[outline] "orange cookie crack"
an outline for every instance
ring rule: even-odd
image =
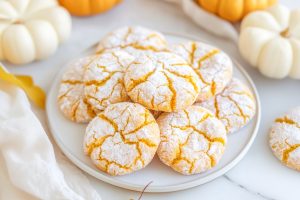
[[[141,56],[132,63],[126,72],[124,78],[124,82],[126,90],[132,101],[139,103],[151,110],[170,112],[179,110],[191,105],[197,97],[200,89],[200,81],[195,72],[183,59],[173,53],[164,53],[150,54]]]
[[[300,147],[300,144],[290,145],[287,141],[286,144],[290,147],[288,148],[287,149],[283,151],[282,160],[286,165],[288,162],[289,157],[290,153],[294,151],[298,148]],[[294,120],[290,119],[286,116],[283,118],[279,118],[275,120],[275,122],[280,123],[285,123],[296,127],[300,129],[300,125],[296,122]]]
[[[120,49],[124,50],[133,55],[138,55],[138,51],[145,52],[149,51],[154,52],[158,52],[162,51],[166,49],[167,43],[163,35],[155,31],[150,30],[142,27],[124,27],[114,31],[103,38],[99,43],[97,49],[97,53],[102,53],[110,49]]]
[[[229,57],[225,53],[214,47],[203,43],[193,41],[189,41],[181,44],[174,45],[170,47],[170,51],[179,55],[187,61],[194,69],[202,83],[200,93],[197,99],[198,102],[204,101],[210,98],[219,93],[223,90],[230,80],[232,76],[232,63]]]
[[[296,145],[289,146],[289,148],[285,150],[284,150],[282,158],[282,160],[286,165],[288,162],[289,156],[291,152],[295,151],[296,149],[300,147],[300,144],[296,144]]]
[[[287,166],[296,170],[300,171],[300,141],[299,137],[300,133],[300,107],[296,107],[288,112],[283,117],[275,119],[275,121],[270,130],[269,137],[269,143],[273,153],[283,164]]]
[[[134,80],[136,79],[130,79],[132,83],[128,86],[127,92],[131,92],[134,88],[143,83],[147,81],[149,77],[153,75],[156,71],[156,69],[154,69],[154,70],[146,74],[138,79]]]
[[[201,67],[203,62],[209,59],[220,52],[219,50],[215,49],[213,50],[212,50],[202,57],[200,58],[199,59],[197,63],[198,63],[198,67],[197,70],[194,70],[198,73],[197,74],[202,81],[204,83],[209,86],[210,86],[210,90],[213,97],[216,93],[216,84],[214,80],[213,79],[211,83],[210,83],[205,80],[203,75],[202,74],[199,70]],[[216,74],[219,72],[214,73]],[[196,44],[192,45],[195,46],[195,45]],[[195,50],[194,51],[195,53]],[[193,54],[194,56],[194,53]]]
[[[223,92],[219,94],[207,101],[200,103],[196,103],[196,105],[202,106],[212,111],[216,116],[219,119],[223,122],[228,133],[236,131],[245,125],[251,120],[255,113],[256,105],[255,100],[253,95],[247,87],[237,79],[235,77],[226,87]]]
[[[219,53],[220,53],[220,51],[216,49],[214,49],[212,50],[206,54],[202,57],[201,56],[197,62],[198,64],[198,69],[200,69],[202,65],[203,62],[209,59],[215,55]]]
[[[149,112],[139,105],[127,102],[124,103],[112,104],[103,112],[98,115],[99,116],[91,122],[99,120],[104,122],[112,128],[111,132],[107,132],[105,136],[94,136],[98,133],[89,130],[86,134],[85,138],[92,137],[90,140],[86,140],[85,145],[85,153],[93,159],[94,158],[93,154],[97,152],[97,161],[106,163],[104,168],[100,163],[96,165],[102,170],[113,175],[119,175],[132,172],[145,166],[150,162],[148,156],[144,157],[146,153],[152,152],[152,157],[154,156],[159,140],[159,131],[155,120]],[[114,145],[125,145],[126,148],[131,151],[129,146],[133,146],[136,152],[136,156],[127,159],[131,159],[127,164],[122,164],[123,160],[115,160],[103,154],[105,150],[102,145],[108,142],[111,146],[110,150],[113,150]],[[157,130],[148,134],[156,134],[157,139],[152,141],[152,137],[148,138],[140,134],[145,130],[152,130],[156,124]],[[113,165],[125,170],[124,172],[120,172],[110,171]],[[136,120],[136,116],[144,120],[139,122],[136,127],[132,127],[134,124],[133,120]],[[143,111],[143,113],[136,113],[135,108]],[[111,117],[117,113],[116,117]],[[145,153],[145,148],[149,148]],[[115,139],[120,138],[119,142]],[[128,158],[118,158],[121,159],[126,159]],[[121,121],[125,122],[120,124]],[[132,135],[136,135],[133,138]],[[140,161],[141,165],[138,164]]]
[[[113,135],[108,135],[103,137],[99,139],[95,139],[95,141],[89,146],[87,146],[88,152],[89,157],[91,153],[96,147],[101,147],[105,140],[111,137],[115,136],[116,133],[119,132],[122,140],[125,144],[134,145],[139,154],[135,159],[134,164],[140,159],[144,166],[144,162],[141,156],[142,155],[139,145],[140,139],[139,142],[133,142],[126,140],[125,136],[123,135],[131,134],[146,126],[150,124],[148,121],[148,123],[143,125],[130,133],[128,133],[124,134],[122,130],[119,130],[118,125],[112,120],[111,120],[104,115],[105,114],[102,114],[98,115],[98,117],[105,121],[113,127],[115,132]],[[100,152],[99,156],[99,160],[103,160],[107,162],[108,163],[105,170],[107,171],[108,166],[112,164],[114,164],[121,168],[128,169],[130,169],[131,166],[124,166],[118,163],[113,161],[109,161],[109,160],[102,157]],[[153,145],[143,140],[142,142],[148,146],[153,147]],[[152,124],[155,121],[151,121]]]
[[[211,166],[212,168],[215,164],[215,161],[213,157],[212,156],[208,154],[208,152],[210,149],[211,143],[215,142],[219,142],[220,143],[223,145],[225,145],[225,143],[224,139],[219,137],[217,138],[211,138],[204,133],[204,132],[199,130],[192,125],[191,124],[189,114],[185,109],[184,112],[188,120],[188,125],[184,126],[175,126],[170,124],[171,127],[173,128],[177,128],[181,130],[184,130],[191,129],[201,135],[208,141],[209,141],[209,147],[207,151],[205,151],[206,155],[211,159]],[[188,158],[185,158],[181,157],[181,148],[186,145],[189,139],[190,135],[189,135],[186,140],[183,144],[179,144],[179,150],[180,154],[176,155],[180,157],[176,157],[172,162],[172,164],[176,164],[175,163],[180,161],[181,160],[185,160],[187,163],[191,164],[191,161],[188,160]],[[207,118],[212,117],[212,115],[208,113],[198,122],[198,124],[201,123],[207,119]],[[192,169],[191,167],[190,172]]]
[[[176,108],[176,96],[177,94],[172,83],[172,81],[166,73],[165,72],[163,73],[167,81],[167,83],[168,87],[172,94],[171,100],[170,103],[170,108],[173,110],[177,109]]]
[[[293,125],[300,129],[300,125],[296,122],[294,120],[290,119],[286,116],[283,118],[279,118],[275,120],[275,122],[280,123],[284,123],[288,124]]]
[[[85,86],[83,79],[84,74],[88,65],[95,59],[98,57],[96,56],[88,56],[83,58],[78,59],[69,64],[69,67],[63,75],[60,85],[58,97],[57,98],[60,110],[62,111],[65,116],[71,120],[79,123],[83,123],[88,122],[95,116],[95,112],[89,103],[88,103],[83,91]]]
[[[85,84],[84,93],[88,102],[97,113],[105,109],[109,105],[113,103],[123,102],[129,100],[125,90],[123,79],[125,71],[131,62],[133,62],[134,58],[125,52],[121,51],[112,51],[110,52],[104,53],[98,56],[98,58],[88,65],[87,69],[84,76],[84,86]]]
[[[176,113],[163,113],[158,119],[159,124],[161,131],[161,144],[158,150],[158,156],[166,165],[171,166],[174,170],[187,175],[190,174],[200,173],[213,167],[217,164],[223,153],[226,143],[226,131],[224,125],[208,111],[198,106],[192,106]],[[210,128],[208,130],[207,128],[208,123]]]

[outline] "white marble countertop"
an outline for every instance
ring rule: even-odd
[[[16,67],[6,64],[11,72],[19,74],[29,74],[34,78],[37,84],[41,86],[47,91],[50,87],[52,81],[60,67],[70,59],[99,40],[102,35],[112,29],[125,25],[141,25],[161,31],[195,35],[216,44],[241,63],[252,77],[258,89],[261,98],[262,110],[262,120],[258,135],[253,145],[248,153],[242,161],[234,168],[225,175],[207,184],[183,191],[170,193],[152,194],[147,193],[143,195],[143,199],[179,199],[195,199],[195,197],[212,200],[215,199],[281,199],[295,200],[300,198],[300,173],[282,166],[272,154],[268,146],[267,134],[272,121],[287,110],[295,106],[300,105],[300,82],[295,80],[287,79],[279,81],[265,78],[243,61],[235,44],[215,37],[207,33],[198,27],[188,18],[183,13],[179,7],[165,2],[161,0],[124,0],[124,2],[114,9],[104,14],[92,17],[80,18],[73,17],[73,28],[71,38],[59,48],[55,54],[47,60],[31,64],[24,66]],[[104,200],[131,199],[138,199],[139,193],[118,188],[89,177],[89,178],[101,195]],[[300,1],[292,0],[280,0],[291,8],[296,7],[300,7]],[[45,113],[38,110],[42,122],[45,122]]]

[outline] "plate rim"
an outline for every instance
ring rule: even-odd
[[[174,185],[168,186],[150,186],[146,188],[145,192],[154,193],[158,193],[171,192],[183,190],[198,186],[209,182],[225,174],[240,162],[247,153],[252,145],[257,135],[261,120],[261,104],[258,91],[252,79],[245,69],[244,69],[240,63],[230,56],[231,59],[234,64],[243,75],[250,85],[255,97],[256,101],[256,118],[255,127],[250,138],[238,155],[226,165],[222,168],[216,171],[210,175],[206,177]],[[54,133],[55,132],[52,127],[49,119],[50,99],[51,95],[55,90],[54,86],[56,85],[52,84],[47,94],[46,109],[47,123],[50,130],[53,138],[56,143],[60,149],[66,156],[72,162],[83,171],[99,180],[110,184],[122,188],[141,192],[144,188],[144,186],[134,185],[130,185],[126,184],[126,182],[114,179],[114,178],[104,174],[96,173],[88,166],[83,162],[79,160],[76,156],[69,152],[63,143]],[[199,38],[199,36],[188,34],[182,34],[167,32],[162,32],[164,35],[183,38],[202,42],[215,46],[220,49],[214,42],[207,41]],[[85,49],[72,58],[74,59],[82,54],[95,47],[98,44],[96,43]],[[66,67],[62,67],[56,74],[53,82],[56,83],[59,76]]]

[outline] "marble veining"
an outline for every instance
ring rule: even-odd
[[[270,200],[278,200],[273,198],[272,198],[265,195],[259,192],[254,191],[239,183],[230,178],[229,176],[225,174],[225,175],[222,176],[226,179],[226,180],[232,184],[233,184],[248,192],[249,193],[250,193],[257,196],[263,198],[261,199]]]
[[[211,35],[195,25],[182,11],[177,5],[170,4],[161,0],[126,0],[114,9],[103,14],[91,17],[73,17],[73,25],[71,38],[61,46],[55,54],[45,61],[35,62],[27,65],[16,67],[5,62],[5,64],[11,72],[18,74],[27,74],[32,76],[37,84],[44,88],[47,92],[56,74],[60,69],[62,65],[99,40],[102,35],[115,28],[126,25],[140,25],[166,32],[174,32],[180,34],[189,34],[197,36],[202,39],[216,44],[242,64],[253,79],[257,87],[260,94],[262,107],[262,124],[255,142],[246,156],[238,165],[224,176],[204,185],[186,190],[169,193],[144,193],[142,200],[170,200],[195,199],[195,197],[207,200],[221,200],[225,199],[236,200],[251,200],[255,199],[280,200],[300,200],[300,173],[289,169],[281,165],[272,154],[268,146],[267,137],[268,130],[272,120],[283,113],[289,108],[299,105],[300,96],[299,89],[299,81],[294,81],[289,79],[278,81],[267,79],[261,76],[257,70],[251,68],[241,57],[235,44]],[[103,200],[138,199],[139,193],[115,187],[89,176],[90,181],[101,195]],[[283,3],[293,8],[300,7],[300,2],[293,0],[279,0]],[[45,124],[46,118],[38,116],[42,123]]]

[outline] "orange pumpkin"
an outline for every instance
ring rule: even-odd
[[[59,0],[59,3],[63,6],[73,15],[81,16],[85,16],[97,14],[108,10],[110,9],[120,2],[122,0]]]
[[[219,16],[224,19],[233,22],[239,21],[240,20],[246,15],[250,12],[257,10],[264,9],[276,3],[278,1],[276,0],[198,0],[199,5],[204,9]]]

